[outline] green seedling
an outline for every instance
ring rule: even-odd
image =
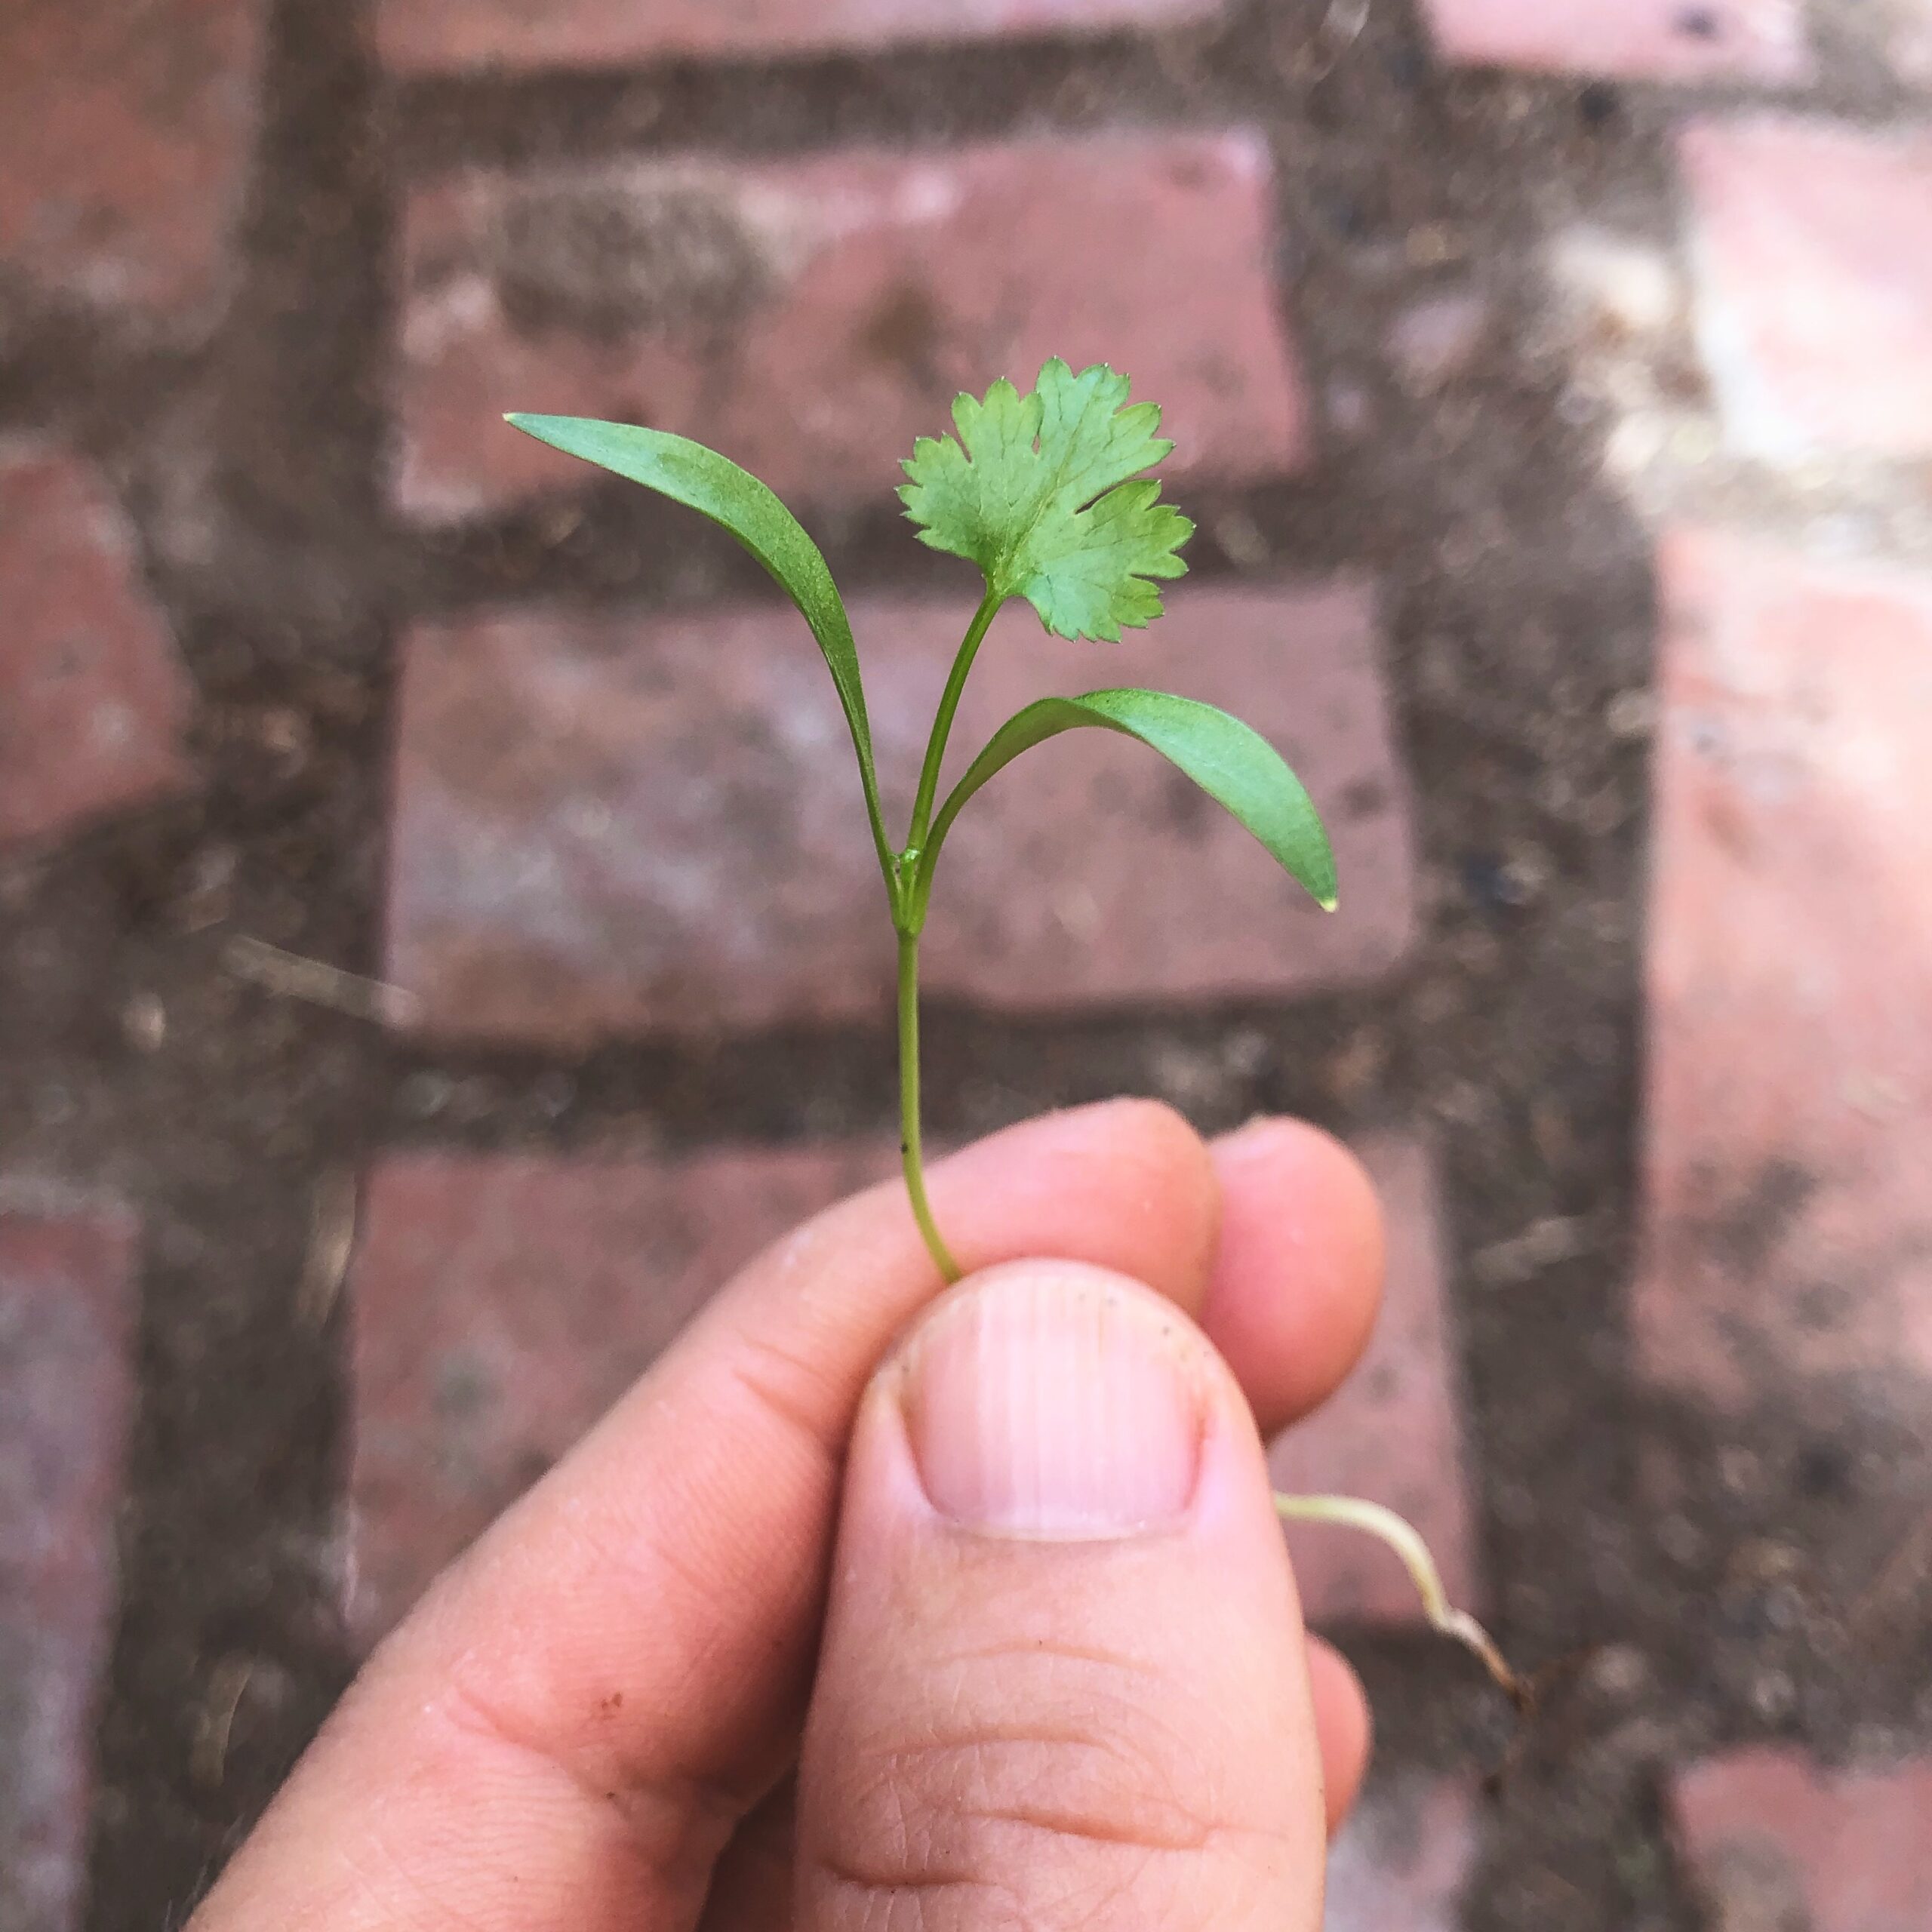
[[[1123,688],[1037,700],[1001,724],[940,800],[940,777],[961,695],[993,617],[1011,598],[1025,598],[1051,633],[1108,642],[1162,614],[1159,583],[1186,573],[1179,552],[1193,528],[1145,473],[1171,453],[1154,404],[1128,404],[1129,380],[1101,364],[1076,372],[1054,358],[1025,395],[1002,378],[980,399],[961,393],[952,408],[955,434],[917,439],[899,493],[923,543],[978,565],[985,589],[947,676],[930,734],[904,841],[896,845],[886,829],[857,649],[848,614],[821,553],[775,494],[755,477],[706,447],[663,431],[579,418],[514,414],[506,420],[530,435],[694,509],[724,528],[755,557],[799,609],[823,654],[848,724],[897,949],[897,1009],[902,1151],[910,1208],[936,1266],[949,1283],[961,1272],[933,1214],[924,1183],[921,1136],[918,950],[944,842],[962,811],[987,782],[1024,751],[1070,729],[1094,727],[1135,739],[1164,757],[1232,814],[1324,910],[1337,903],[1336,866],[1324,825],[1304,786],[1274,749],[1244,723],[1207,704],[1170,694]],[[1426,1546],[1411,1526],[1379,1506],[1340,1497],[1277,1497],[1283,1517],[1343,1524],[1380,1537],[1404,1562],[1435,1627],[1475,1650],[1501,1684],[1520,1698],[1521,1687],[1484,1632],[1447,1602]]]

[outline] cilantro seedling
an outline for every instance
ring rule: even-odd
[[[1232,814],[1325,910],[1336,905],[1336,865],[1320,816],[1300,780],[1265,739],[1224,711],[1183,697],[1131,688],[1037,700],[1002,724],[940,801],[940,776],[961,694],[992,619],[1015,596],[1030,602],[1049,632],[1110,643],[1162,614],[1159,583],[1186,574],[1179,552],[1193,528],[1144,473],[1171,453],[1154,404],[1128,404],[1129,380],[1101,364],[1075,373],[1056,358],[1024,395],[1001,378],[980,399],[961,393],[953,405],[954,434],[918,439],[899,493],[923,543],[977,565],[985,589],[946,678],[920,771],[906,838],[896,845],[886,829],[856,646],[848,614],[820,552],[770,488],[715,451],[667,432],[578,418],[515,414],[506,420],[527,433],[696,509],[728,531],[785,589],[812,631],[830,672],[857,757],[863,798],[897,944],[897,996],[903,1166],[912,1215],[940,1275],[950,1283],[961,1272],[934,1220],[924,1182],[919,1088],[918,952],[944,841],[963,809],[989,780],[1022,752],[1067,730],[1090,726],[1131,737],[1161,755]],[[1475,1650],[1501,1683],[1520,1697],[1518,1684],[1478,1625],[1449,1604],[1426,1546],[1410,1525],[1377,1505],[1337,1497],[1276,1497],[1283,1517],[1344,1524],[1379,1537],[1397,1552],[1417,1584],[1432,1624]]]

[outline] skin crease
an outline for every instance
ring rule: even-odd
[[[995,1826],[1001,1886],[965,1885],[878,1920],[888,1927],[1071,1924],[1055,1915],[1118,1881],[1121,1921],[1316,1930],[1321,1821],[1345,1810],[1367,1755],[1367,1717],[1358,1685],[1334,1653],[1301,1638],[1291,1580],[1267,1503],[1258,1440],[1321,1400],[1360,1351],[1380,1292],[1380,1220],[1365,1177],[1344,1148],[1299,1123],[1261,1122],[1210,1149],[1168,1109],[1130,1100],[1051,1116],[1004,1131],[933,1168],[933,1205],[970,1278],[954,1294],[998,1292],[999,1266],[1041,1257],[1171,1317],[1206,1403],[1200,1483],[1184,1521],[1094,1555],[1007,1542],[961,1552],[922,1515],[888,1385],[940,1286],[895,1183],[821,1214],[743,1271],[590,1435],[490,1531],[377,1652],[192,1927],[628,1932],[635,1927],[843,1927],[814,1845],[859,1869],[909,1850],[879,1842],[882,1783],[847,1785],[808,1744],[801,1801],[793,1797],[802,1738],[890,1740],[930,1723],[917,1674],[878,1662],[1009,1646],[1019,1630],[1066,1658],[1051,1703],[1067,1724],[1106,1713],[1105,1737],[1026,1737],[1028,1661],[979,1674],[984,1718],[1015,1730],[1032,1822]],[[1164,1827],[1146,1917],[1134,1885],[1135,1789],[1193,1789],[1200,1844]],[[908,1777],[902,1795],[928,1822],[923,1857],[957,1858],[974,1807],[937,1803]],[[1276,1794],[1264,1820],[1214,1815],[1248,1792]],[[1081,1774],[1110,1761],[1144,1770],[1139,1785]],[[1128,1642],[1144,1647],[1129,1671],[1093,1665]],[[913,1601],[950,1564],[957,1587]]]
[[[1111,1921],[1051,1901],[1132,1900],[1134,1923],[1241,1932],[1319,1924],[1324,1826],[1321,1780],[1294,1589],[1279,1536],[1257,1535],[1273,1515],[1264,1457],[1245,1399],[1206,1341],[1150,1291],[1106,1270],[1029,1262],[989,1271],[948,1297],[912,1334],[869,1391],[854,1433],[829,1619],[801,1768],[798,1923],[851,1932],[892,1918],[885,1896],[925,1897],[921,1924],[943,1928],[1008,1922],[987,1892],[1024,1901],[1012,1920],[1034,1925]],[[937,1347],[983,1359],[989,1327],[1040,1349],[1042,1303],[1061,1311],[1082,1354],[1121,1355],[1123,1331],[1177,1367],[1201,1409],[1189,1500],[1174,1518],[1127,1535],[1014,1542],[954,1520],[920,1478],[918,1359]],[[1171,1466],[1165,1414],[1142,1398],[1113,1420],[1129,1438],[1159,1438],[1157,1468]],[[1038,1390],[1023,1374],[1018,1391],[996,1381],[995,1407],[1028,1410]],[[1051,1445],[1077,1459],[1081,1445],[1048,1426]],[[998,1507],[1012,1507],[1002,1458]],[[1080,1374],[1071,1363],[1054,1371],[1063,1387]],[[1031,1513],[1032,1469],[1020,1481]]]

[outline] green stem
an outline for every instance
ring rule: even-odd
[[[930,891],[930,868],[921,875],[920,850],[929,828],[940,773],[952,723],[977,651],[1004,598],[989,584],[952,663],[931,733],[919,778],[906,850],[887,863],[898,937],[897,1006],[902,1156],[906,1187],[916,1223],[940,1272],[948,1283],[958,1281],[961,1272],[936,1226],[925,1191],[921,1148],[917,942],[924,923],[925,893]]]
[[[954,718],[977,652],[992,620],[1004,599],[989,586],[954,660],[936,715],[920,776],[907,844],[909,853],[916,854],[923,845],[930,823],[942,765]]]
[[[936,1226],[925,1192],[921,1150],[917,934],[901,931],[898,942],[897,1004],[900,1092],[902,1157],[906,1183],[914,1216],[926,1244],[943,1278],[949,1284],[959,1281],[961,1272]]]

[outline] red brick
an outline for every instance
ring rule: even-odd
[[[1057,33],[1084,33],[1204,20],[1219,11],[1223,0],[667,0],[644,8],[620,0],[568,0],[568,4],[537,5],[532,0],[380,0],[377,20],[381,54],[389,64],[408,72],[439,72],[479,67],[522,69],[567,65],[605,65],[667,57],[779,54],[838,49],[875,50],[899,43]]]
[[[829,678],[798,617],[763,607],[654,620],[551,611],[500,614],[418,630],[405,646],[388,913],[388,974],[420,995],[430,1032],[575,1044],[596,1038],[879,1017],[889,1011],[893,955],[884,899]],[[1249,837],[1151,752],[1110,735],[1082,732],[1029,755],[977,798],[951,837],[938,875],[924,964],[933,992],[1009,1010],[1075,1010],[1100,1002],[1286,995],[1373,977],[1403,954],[1416,918],[1406,786],[1395,759],[1367,597],[1344,586],[1179,589],[1168,618],[1119,647],[1050,641],[1024,605],[1004,612],[979,660],[955,731],[956,768],[1003,717],[1042,691],[1137,681],[1171,685],[1245,715],[1294,759],[1334,827],[1343,909],[1322,915]],[[971,609],[961,601],[865,598],[854,609],[882,777],[894,822],[906,814],[938,688]]]
[[[94,817],[181,789],[191,777],[180,740],[192,691],[165,622],[140,586],[131,535],[113,503],[90,469],[60,454],[0,455],[0,582],[8,586],[7,621],[0,632],[0,847],[53,838]]]
[[[1894,0],[1894,20],[1888,48],[1892,69],[1898,78],[1913,85],[1932,85],[1932,0]]]
[[[1305,456],[1304,402],[1274,291],[1271,163],[1258,136],[1235,132],[1208,137],[1104,137],[921,154],[858,152],[780,165],[669,158],[549,176],[470,172],[419,192],[408,213],[397,497],[414,518],[447,521],[587,478],[583,467],[506,427],[499,415],[515,408],[641,420],[713,444],[789,498],[883,497],[918,435],[944,430],[952,395],[1006,373],[1028,383],[1048,355],[1112,361],[1165,408],[1180,472],[1241,479],[1292,468]]]
[[[395,1621],[434,1574],[583,1432],[655,1357],[713,1290],[766,1244],[819,1209],[897,1168],[896,1149],[866,1146],[792,1151],[729,1150],[681,1161],[427,1153],[386,1156],[370,1175],[350,1291],[353,1326],[352,1623],[371,1639]]]
[[[1819,122],[1765,117],[1694,125],[1681,137],[1681,152],[1690,196],[1697,329],[1730,442],[1744,453],[1776,460],[1839,449],[1901,457],[1932,453],[1932,135],[1874,133]]]
[[[1932,1835],[1924,1827],[1932,1812],[1932,1764],[1921,1762],[1867,1771],[1823,1770],[1794,1751],[1758,1747],[1697,1764],[1673,1779],[1671,1795],[1675,1825],[1693,1881],[1718,1932],[1802,1926],[1807,1932],[1914,1932],[1924,1925],[1932,1891]]]
[[[259,0],[91,0],[78,7],[57,0],[9,0],[0,13],[0,267],[14,269],[58,294],[92,303],[200,309],[222,291],[226,240],[247,186],[256,122],[254,89],[262,38]]]
[[[1408,1519],[1428,1542],[1452,1599],[1464,1607],[1478,1607],[1481,1594],[1462,1426],[1459,1373],[1441,1253],[1435,1185],[1429,1158],[1416,1140],[1393,1136],[1369,1140],[1358,1149],[1383,1198],[1390,1235],[1383,1309],[1365,1358],[1337,1395],[1311,1420],[1294,1427],[1275,1443],[1269,1459],[1277,1487],[1293,1493],[1343,1493],[1384,1504]],[[1351,1530],[1295,1524],[1287,1532],[1306,1615],[1317,1623],[1350,1620],[1412,1624],[1422,1618],[1416,1591],[1398,1561],[1380,1543]]]
[[[1791,1385],[1860,1371],[1932,1372],[1932,576],[1804,558],[1758,540],[1687,530],[1667,541],[1660,560],[1667,622],[1657,749],[1649,951],[1644,1257],[1634,1294],[1635,1340],[1651,1374],[1730,1409],[1783,1398]]]
[[[1475,1794],[1469,1782],[1455,1778],[1426,1780],[1414,1777],[1374,1782],[1330,1849],[1324,1932],[1460,1932],[1458,1901],[1473,1866],[1478,1844]]]
[[[115,1515],[134,1394],[132,1365],[137,1244],[133,1223],[119,1214],[45,1215],[0,1208],[0,1922],[11,1932],[61,1932],[78,1922],[89,1806],[94,1706],[109,1647],[115,1591]]]
[[[1424,0],[1425,13],[1441,53],[1456,63],[1671,82],[1734,73],[1764,82],[1798,79],[1811,70],[1799,0]]]

